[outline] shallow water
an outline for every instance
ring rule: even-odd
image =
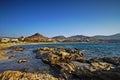
[[[27,69],[28,72],[36,72],[34,71],[41,72],[42,70],[46,70],[49,69],[49,65],[43,63],[40,59],[36,59],[35,57],[35,53],[31,52],[33,51],[29,49],[24,50],[26,51],[13,51],[5,55],[6,56],[10,56],[14,54],[16,55],[16,56],[10,59],[6,60],[4,60],[0,61],[0,72],[8,70],[18,70]],[[18,63],[18,59],[19,61],[20,59],[24,59],[28,61],[24,63]]]
[[[72,48],[76,48],[80,50],[81,51],[86,54],[86,58],[102,57],[120,57],[120,43],[80,43],[74,44],[76,43],[72,44],[44,44],[30,45],[24,45],[24,47],[31,49],[36,49],[42,47],[47,47],[45,46],[50,47],[57,47]]]
[[[103,44],[99,43],[81,43],[77,44],[40,44],[28,45],[24,45],[22,46],[26,49],[23,51],[12,51],[4,56],[9,56],[14,54],[17,56],[7,60],[4,60],[0,61],[0,72],[8,70],[20,70],[24,68],[27,68],[29,72],[40,71],[49,69],[49,65],[43,63],[40,59],[36,59],[35,57],[35,53],[31,52],[35,49],[42,47],[56,47],[71,48],[76,48],[83,52],[84,53],[85,53],[87,59],[97,57],[120,57],[120,44],[116,43],[118,44],[112,43],[101,43]],[[24,63],[18,63],[19,58],[20,59],[25,59],[28,61]]]

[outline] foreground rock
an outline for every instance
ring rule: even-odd
[[[113,57],[109,58],[111,57],[105,57],[107,58],[103,58],[103,61],[113,64],[117,66],[120,66],[120,57]]]
[[[94,72],[90,75],[88,76],[84,76],[87,77],[90,79],[97,80],[120,80],[120,67],[117,67],[108,71],[98,71]]]
[[[36,57],[42,59],[42,61],[51,65],[51,66],[57,74],[62,77],[69,80],[76,79],[94,80],[114,80],[112,79],[119,80],[120,78],[120,71],[118,70],[120,70],[119,66],[120,68],[120,58],[115,57],[111,58],[113,57],[106,58],[108,57],[102,58],[95,58],[88,60],[84,58],[84,54],[79,51],[80,50],[75,49],[71,48],[73,49],[67,48],[55,48],[43,47],[45,48],[41,48],[33,52],[36,52]],[[111,77],[110,79],[106,76],[110,76]]]
[[[27,73],[29,72],[25,73],[27,72],[13,71],[7,71],[0,73],[0,80],[65,80],[61,78],[57,78],[51,75],[46,73],[47,74],[39,73]]]
[[[71,61],[71,63],[59,63],[55,66],[59,68],[60,72],[58,72],[62,75],[61,76],[67,79],[71,76],[74,75],[79,76],[77,77],[82,77],[83,75],[87,76],[91,76],[89,75],[93,74],[93,72],[95,72],[99,71],[97,72],[104,71],[108,71],[112,69],[112,65],[108,63],[104,62],[95,62],[88,64],[90,63],[83,63],[75,61]]]
[[[24,59],[20,59],[19,61],[18,59],[18,63],[24,63],[28,61]]]
[[[10,47],[10,49],[17,51],[24,51],[25,48],[17,46],[12,46],[14,47]]]
[[[65,62],[69,62],[75,60],[83,59],[84,58],[84,54],[80,52],[80,51],[76,49],[64,48],[53,48],[43,47],[45,48],[41,48],[36,51],[37,52],[36,57],[42,59],[42,61],[48,63],[52,66],[56,65],[58,63]]]

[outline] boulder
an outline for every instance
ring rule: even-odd
[[[16,57],[16,55],[14,54],[11,55],[7,58],[10,59]]]
[[[24,63],[28,61],[24,59],[20,59],[19,61],[18,59],[18,63]]]
[[[21,47],[15,46],[17,47],[11,47],[12,50],[19,51],[24,51],[25,48],[24,48],[20,46]]]
[[[52,54],[47,54],[47,53],[42,56],[42,61],[48,63],[52,65],[52,66],[55,65],[55,64],[60,62],[60,57],[58,55]]]

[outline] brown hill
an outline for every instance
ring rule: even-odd
[[[30,42],[44,42],[48,41],[49,38],[42,35],[38,33],[35,33],[34,35],[26,37],[25,40],[25,41]]]

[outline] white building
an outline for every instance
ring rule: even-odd
[[[16,38],[13,38],[9,41],[13,42],[17,42],[20,41]]]
[[[10,42],[10,38],[1,38],[1,42],[3,43],[7,43]]]

